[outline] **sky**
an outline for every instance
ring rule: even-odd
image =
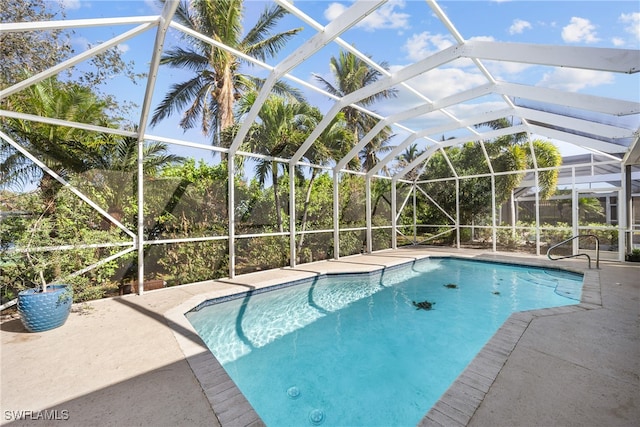
[[[464,40],[485,40],[509,42],[635,49],[640,48],[640,3],[635,1],[442,1],[438,3]],[[392,72],[456,43],[454,38],[435,16],[426,2],[421,0],[390,0],[354,27],[342,34],[341,38],[378,62],[384,61]],[[638,75],[615,75],[611,73],[485,61],[485,65],[497,80],[540,86],[635,101],[640,100],[640,79]],[[459,60],[447,67],[433,70],[412,80],[411,84],[434,100],[487,82],[468,61]],[[161,9],[155,0],[63,0],[67,19],[76,19],[157,15]],[[298,78],[317,86],[316,73],[331,81],[330,58],[338,55],[340,48],[332,43],[315,54],[291,73]],[[322,25],[326,25],[346,10],[352,1],[328,1],[296,0],[293,5]],[[133,60],[138,71],[144,72],[148,69],[155,30],[122,43],[119,47],[125,60]],[[122,25],[95,29],[75,29],[72,39],[73,47],[78,52],[134,27]],[[317,32],[294,16],[289,16],[281,22],[278,30],[303,27],[302,31],[268,64],[273,65],[294,51]],[[178,125],[178,115],[147,131],[153,134],[208,143],[199,130],[184,132]],[[183,82],[192,76],[190,72],[161,67],[153,100],[153,109],[159,103],[171,84]],[[370,109],[383,115],[401,111],[423,102],[406,90],[399,90],[397,99],[376,104]],[[145,82],[135,86],[121,78],[114,78],[106,89],[122,98],[141,105]],[[452,108],[451,113],[460,119],[497,105],[498,99],[484,98]],[[245,2],[245,29],[249,29],[265,6],[265,1],[249,0]],[[308,101],[326,112],[333,103],[325,95],[304,89]],[[436,123],[440,118],[432,114],[402,123],[409,128],[419,128],[429,121]],[[174,45],[183,41],[177,30],[169,30],[166,46]],[[249,72],[263,76],[268,73],[254,66]],[[404,131],[400,129],[397,134],[402,137]]]

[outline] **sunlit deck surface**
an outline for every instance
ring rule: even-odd
[[[566,267],[586,273],[582,302],[578,305],[513,314],[510,318],[421,422],[420,425],[525,426],[632,426],[640,421],[640,264],[602,261],[599,269],[588,270],[585,259],[553,262],[543,257],[474,251],[451,251],[434,248],[409,248],[356,256],[240,276],[230,280],[211,281],[147,292],[142,296],[132,295],[101,300],[77,306],[64,327],[43,333],[26,333],[18,319],[4,322],[1,329],[1,394],[2,424],[18,425],[129,426],[225,426],[262,425],[261,421],[213,358],[182,314],[204,300],[257,287],[271,285],[326,272],[368,271],[430,255],[448,255]],[[43,422],[38,416],[56,416],[67,420]],[[27,412],[26,420],[13,421],[20,411]]]

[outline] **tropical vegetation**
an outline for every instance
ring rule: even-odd
[[[166,143],[147,141],[143,142],[144,218],[141,225],[146,243],[144,254],[145,278],[162,277],[170,286],[229,275],[229,244],[235,247],[236,274],[288,265],[291,226],[296,227],[296,263],[333,258],[334,177],[330,169],[375,127],[378,120],[352,106],[342,109],[304,155],[302,165],[290,168],[286,162],[323,119],[323,113],[292,88],[279,82],[262,106],[243,143],[243,149],[254,154],[243,158],[241,172],[230,178],[226,158],[217,163],[175,155]],[[138,138],[17,119],[2,118],[2,131],[42,164],[38,164],[4,139],[0,148],[0,206],[3,216],[0,226],[0,279],[3,302],[14,297],[17,291],[42,281],[68,280],[75,285],[74,298],[81,300],[116,294],[137,276],[137,260],[132,241],[138,224]],[[415,224],[446,228],[458,214],[461,224],[482,226],[491,220],[492,197],[498,206],[507,204],[528,168],[560,165],[556,147],[542,140],[529,143],[523,134],[439,150],[430,156],[425,167],[408,170],[398,188],[398,199],[416,193],[416,209],[399,201],[401,232]],[[199,127],[214,145],[228,146],[256,98],[263,81],[246,73],[247,63],[243,57],[187,35],[189,41],[169,48],[161,59],[163,66],[184,69],[193,74],[186,82],[173,84],[156,109],[150,122],[154,126],[174,114],[181,114],[180,125],[185,129]],[[279,5],[267,7],[248,31],[243,31],[243,3],[239,0],[197,0],[179,5],[176,18],[181,24],[258,60],[274,57],[300,29],[271,32],[286,13]],[[3,100],[14,111],[111,128],[137,129],[125,120],[111,98],[89,82],[101,76],[87,73],[83,79],[49,78]],[[366,248],[366,181],[362,174],[341,172],[337,182],[340,255],[359,253]],[[315,75],[316,81],[331,94],[343,96],[377,81],[383,75],[350,52],[344,51],[330,60],[331,79]],[[391,181],[383,176],[391,170],[384,170],[371,183],[373,250],[391,247]],[[356,172],[369,172],[392,147],[392,128],[384,127],[345,167]],[[414,143],[398,156],[394,166],[401,171],[423,153]],[[555,172],[541,172],[541,197],[550,197],[556,189]],[[397,94],[391,88],[360,101],[359,105],[368,108]],[[460,209],[456,214],[456,182],[451,167],[461,176],[475,176],[458,181]],[[20,77],[3,68],[3,85],[7,86]],[[235,241],[229,242],[229,209],[233,209]],[[32,74],[48,64],[34,61],[26,71]],[[234,181],[233,206],[229,206],[229,179]],[[452,233],[446,234],[434,243],[450,244]],[[497,128],[509,125],[498,120],[482,125]],[[49,42],[64,45],[62,34],[56,34]],[[516,172],[497,176],[492,183],[490,167],[496,172]],[[67,52],[63,49],[48,62],[59,61]]]
[[[333,82],[318,74],[314,75],[315,79],[322,84],[323,88],[331,95],[342,97],[377,81],[383,76],[380,71],[371,67],[363,60],[351,52],[341,51],[337,57],[331,57],[329,66],[333,76]],[[359,152],[363,170],[370,170],[379,160],[379,155],[389,151],[393,148],[388,145],[392,136],[390,127],[386,126]],[[342,109],[347,128],[353,135],[353,141],[356,145],[376,124],[378,120],[351,105]],[[395,89],[386,89],[362,99],[357,103],[361,106],[368,107],[376,102],[386,99],[395,97],[397,93]],[[388,66],[386,62],[381,62],[381,66],[387,70]]]
[[[151,120],[152,126],[175,113],[183,114],[179,125],[185,129],[199,126],[204,135],[210,136],[214,145],[220,145],[223,140],[222,131],[234,125],[234,105],[246,92],[260,87],[263,80],[241,72],[241,67],[253,65],[242,57],[197,38],[185,34],[185,43],[171,48],[162,56],[161,63],[176,68],[191,70],[194,74],[188,81],[174,84],[156,109]],[[243,0],[194,0],[190,2],[181,2],[175,14],[175,19],[189,29],[195,31],[227,46],[242,54],[264,61],[275,56],[291,37],[302,29],[296,28],[274,34],[270,32],[287,13],[283,7],[277,4],[267,6],[252,28],[243,33]],[[299,93],[280,81],[274,88],[275,92],[300,97]]]

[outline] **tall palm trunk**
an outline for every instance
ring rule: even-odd
[[[383,195],[385,194],[377,194],[374,202],[372,203],[373,207],[371,214],[372,221],[375,216],[381,199],[385,201],[391,206],[391,202]],[[367,248],[367,239],[366,234],[362,244],[363,248]],[[373,240],[373,235],[372,238]]]
[[[315,168],[312,171],[312,172],[306,192],[302,218],[301,223],[301,233],[303,233],[306,229],[306,225],[312,190],[312,188],[317,172]],[[304,234],[301,234],[300,235],[297,248],[295,253],[300,253],[302,249],[304,238]]]
[[[219,93],[217,97],[218,112],[220,129],[222,131],[230,127],[234,124],[234,118],[233,113],[235,98],[234,93],[233,75],[230,66],[232,64],[227,64],[224,68],[221,78],[218,83],[219,87]]]
[[[44,207],[44,214],[50,216],[54,215],[56,212],[56,198],[59,191],[61,190],[62,186],[57,180],[47,173],[43,173],[39,185],[39,189],[40,189]]]
[[[279,232],[283,232],[283,227],[282,216],[280,206],[280,201],[278,183],[278,170],[277,163],[273,161],[272,166],[272,178],[273,182],[274,198],[276,213],[276,217],[278,229]]]
[[[218,122],[220,127],[219,132],[215,132],[215,136],[218,140],[218,145],[222,145],[220,136],[224,130],[234,125],[234,120],[233,111],[235,99],[234,94],[233,76],[230,67],[230,63],[227,63],[224,68],[221,81],[219,81],[219,93],[216,100],[218,108]],[[229,182],[227,177],[227,191],[225,194],[225,213],[227,218],[229,218]],[[234,156],[230,157],[225,153],[220,153],[222,161],[235,162]]]

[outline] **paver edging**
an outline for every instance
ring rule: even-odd
[[[209,350],[184,314],[207,298],[218,297],[221,291],[216,291],[206,294],[196,295],[179,305],[166,312],[165,316],[174,336],[214,413],[220,426],[263,426],[264,424],[249,402],[215,357]],[[176,325],[193,333],[190,340],[173,325]],[[224,393],[221,392],[220,387],[224,388]]]
[[[536,318],[560,315],[569,315],[587,310],[602,309],[601,296],[601,286],[598,271],[588,270],[583,273],[583,284],[581,300],[578,304],[517,312],[512,314],[485,345],[420,422],[418,426],[422,427],[431,426],[463,426],[468,424],[489,391],[510,355],[531,323]],[[480,376],[490,381],[491,385],[480,389],[472,378]],[[478,401],[474,399],[465,399],[463,397],[479,391],[483,397]],[[501,367],[494,375],[485,373],[495,371],[497,364]],[[478,402],[470,408],[469,401]],[[492,366],[482,360],[491,360]],[[499,341],[500,347],[495,347]],[[463,421],[460,414],[464,414]],[[505,346],[511,347],[508,351]]]

